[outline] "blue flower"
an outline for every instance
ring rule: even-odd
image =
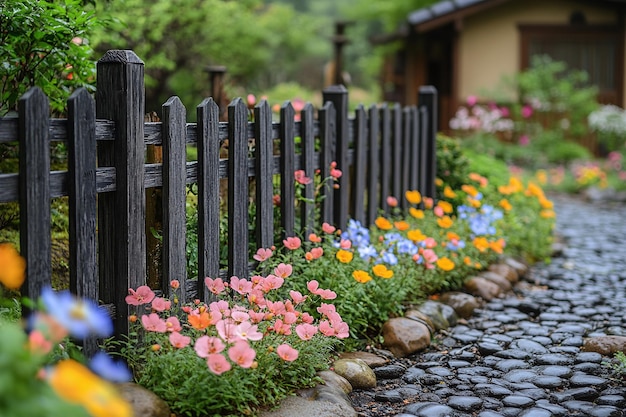
[[[402,239],[396,243],[397,252],[400,254],[406,254],[413,255],[417,253],[419,249],[417,245],[416,245],[411,241],[407,239]]]
[[[366,245],[368,246],[364,246],[358,247],[358,251],[360,256],[363,260],[368,261],[372,258],[373,258],[377,257],[378,253],[376,249],[371,245]]]
[[[396,255],[390,252],[384,252],[381,259],[383,260],[381,261],[389,265],[396,265],[398,262]]]
[[[75,297],[68,291],[64,291],[56,292],[49,287],[45,287],[42,291],[42,300],[46,310],[58,323],[65,327],[71,336],[80,339],[84,339],[90,335],[94,335],[100,337],[108,337],[112,335],[113,331],[113,324],[111,319],[105,310],[100,308],[92,301]]]
[[[132,374],[124,362],[113,360],[110,356],[103,352],[99,352],[94,355],[89,364],[89,366],[93,372],[106,379],[113,382],[126,382],[132,380]]]

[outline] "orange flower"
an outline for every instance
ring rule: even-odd
[[[432,209],[432,208],[434,204],[434,199],[429,197],[424,197],[423,200],[424,206],[427,210]]]
[[[543,218],[555,218],[556,216],[554,211],[552,210],[541,210],[540,215]]]
[[[424,218],[424,214],[423,210],[417,209],[412,207],[410,208],[409,209],[409,214],[413,217],[417,219],[422,219]]]
[[[208,327],[211,323],[211,319],[209,314],[206,310],[198,314],[188,314],[188,320],[189,324],[195,329],[202,330]]]
[[[539,199],[540,206],[544,209],[553,209],[553,202],[548,199],[544,197]]]
[[[477,237],[473,239],[473,246],[481,252],[485,252],[490,247],[489,243],[486,238],[482,237]]]
[[[422,200],[420,192],[416,190],[412,190],[410,191],[406,191],[405,193],[405,197],[410,204],[415,204],[413,205],[419,204]]]
[[[446,186],[443,191],[444,197],[449,198],[451,199],[456,197],[456,193],[454,192],[450,186]]]
[[[10,289],[19,289],[23,282],[25,277],[26,262],[12,245],[8,243],[2,243],[0,246],[0,283]]]
[[[453,212],[453,209],[452,204],[446,201],[440,200],[437,204],[437,205],[439,208],[440,206],[444,213],[448,213],[448,214]]]
[[[437,219],[437,225],[438,223],[439,227],[444,228],[446,229],[451,227],[454,223],[453,220],[447,215]]]
[[[400,231],[408,230],[407,229],[411,226],[405,221],[396,221],[398,222],[394,222],[394,226]]]
[[[387,268],[384,264],[378,264],[372,267],[372,269],[373,273],[377,276],[383,278],[388,279],[393,277],[393,271]]]
[[[311,233],[308,238],[310,242],[316,243],[320,243],[322,241],[321,237],[317,236],[315,233]]]
[[[435,181],[435,185],[439,187],[443,185],[443,180],[439,178],[436,178]]]
[[[487,178],[484,177],[477,173],[470,173],[469,175],[469,179],[473,181],[475,181],[479,183],[481,187],[485,187],[488,183],[488,182]]]
[[[455,265],[453,261],[446,257],[440,257],[436,262],[437,266],[441,269],[445,271],[450,271],[454,269]]]
[[[504,239],[499,239],[497,240],[489,243],[491,250],[499,254],[502,254],[504,249],[505,243]]]
[[[510,211],[512,209],[512,205],[510,203],[507,199],[502,199],[501,201],[500,199],[499,206],[502,208],[506,211]]]
[[[478,193],[478,191],[474,186],[465,184],[461,187],[463,191],[467,194],[472,197],[475,197]]]
[[[545,198],[543,191],[538,185],[532,182],[529,182],[529,183],[526,190],[526,195],[530,196],[534,196],[540,199]]]
[[[463,260],[464,264],[470,266],[472,265],[472,262],[470,257],[469,256],[465,256]]]
[[[353,257],[353,253],[345,250],[340,250],[336,253],[336,257],[340,262],[345,263],[349,263],[352,261]]]
[[[412,241],[415,242],[420,242],[426,239],[428,237],[422,233],[420,229],[415,229],[413,230],[409,230],[407,233],[407,238]]]
[[[360,283],[365,283],[371,280],[372,280],[372,278],[366,271],[360,270],[356,270],[354,271],[353,271],[352,275],[355,280]]]
[[[376,226],[381,229],[384,230],[390,230],[394,227],[390,221],[383,217],[378,217],[375,221]]]
[[[460,236],[457,234],[453,232],[449,231],[446,235],[449,240],[460,240]]]

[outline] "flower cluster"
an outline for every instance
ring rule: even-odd
[[[491,133],[502,132],[511,132],[514,128],[514,124],[513,120],[509,118],[510,112],[508,108],[503,106],[497,106],[494,102],[487,105],[478,105],[476,96],[469,96],[467,102],[467,106],[461,106],[449,123],[451,129],[459,131],[482,131]]]
[[[322,303],[317,309],[319,320],[300,308],[305,304],[316,300],[330,300],[336,298],[336,294],[331,290],[320,288],[317,281],[310,281],[307,286],[308,294],[304,295],[297,291],[289,290],[289,299],[276,300],[274,296],[292,273],[292,266],[281,262],[271,274],[254,276],[249,280],[233,276],[227,282],[220,278],[205,278],[206,288],[219,299],[208,304],[197,300],[190,305],[183,305],[158,296],[147,286],[142,286],[134,290],[130,288],[126,303],[146,310],[140,317],[131,316],[131,321],[140,324],[144,332],[151,333],[151,349],[156,352],[162,349],[193,349],[197,356],[205,360],[209,370],[216,375],[221,375],[236,365],[242,368],[254,368],[259,365],[255,360],[257,354],[254,345],[266,337],[273,341],[276,355],[284,361],[291,362],[298,358],[298,350],[294,347],[315,337],[332,337],[340,339],[348,337],[348,325],[341,318],[332,304]],[[272,249],[260,249],[254,257],[265,261],[272,256]],[[298,247],[296,240],[286,241],[286,247]],[[180,284],[175,279],[170,285],[175,292]]]

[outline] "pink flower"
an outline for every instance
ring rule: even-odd
[[[322,225],[322,230],[323,232],[328,234],[332,234],[335,232],[336,228],[328,223],[326,222],[325,221]]]
[[[170,281],[170,287],[174,289],[178,289],[180,287],[180,283],[179,280],[175,280],[175,279]]]
[[[295,329],[296,333],[300,338],[301,339],[306,341],[312,339],[318,331],[317,327],[313,325],[305,323],[298,325]]]
[[[319,324],[319,331],[324,335],[328,337],[331,337],[335,335],[335,331],[334,330],[330,324],[330,322],[326,320],[322,320]]]
[[[499,108],[501,115],[504,118],[506,118],[510,116],[510,111],[508,107],[504,106]]]
[[[204,281],[206,286],[210,292],[217,295],[224,291],[225,289],[225,285],[221,278],[211,279],[213,278],[206,277]]]
[[[342,171],[339,169],[335,168],[331,168],[329,172],[330,176],[334,179],[336,180],[340,178],[342,175]]]
[[[294,175],[296,182],[301,183],[299,184],[305,185],[309,184],[313,181],[310,177],[306,177],[305,172],[304,170],[298,170],[296,171],[295,171]]]
[[[398,199],[392,196],[388,196],[386,199],[387,205],[390,207],[397,207],[398,205]]]
[[[248,345],[247,341],[243,340],[238,340],[228,351],[228,355],[231,360],[238,365],[243,368],[249,368],[254,361],[256,355],[256,351]]]
[[[422,243],[426,248],[433,248],[437,246],[437,243],[435,239],[431,237],[427,237]]]
[[[533,108],[529,105],[524,105],[521,110],[521,114],[523,118],[527,119],[531,117],[533,113]]]
[[[284,324],[288,324],[289,325],[293,324],[297,322],[297,317],[295,313],[293,312],[286,312],[283,317],[283,320]]]
[[[258,261],[262,262],[268,259],[273,255],[273,251],[271,249],[263,248],[259,248],[253,258]]]
[[[300,292],[292,290],[289,291],[290,296],[295,304],[299,304],[305,301],[307,297],[302,295]]]
[[[318,312],[323,315],[327,316],[331,313],[335,313],[336,311],[336,307],[332,304],[321,303],[321,304],[317,309]]]
[[[283,285],[284,281],[284,276],[278,276],[270,274],[265,278],[261,284],[261,288],[266,293],[274,289],[278,289]],[[277,267],[275,271],[279,268]]]
[[[352,244],[352,243],[350,240],[346,239],[341,239],[340,242],[340,248],[346,250],[351,248]]]
[[[185,347],[189,345],[191,341],[191,338],[187,336],[182,335],[176,331],[177,332],[172,332],[169,337],[169,340],[172,345],[176,348],[180,349]]]
[[[243,340],[250,340],[257,341],[262,339],[263,334],[257,331],[258,327],[246,321],[247,322],[243,322],[236,327],[235,332],[236,335]]]
[[[308,313],[305,312],[301,314],[300,319],[303,323],[305,323],[312,324],[314,321],[314,317],[312,316]]]
[[[180,323],[178,318],[174,316],[167,318],[166,321],[166,325],[167,331],[172,332],[178,332],[182,330],[182,327]]]
[[[444,215],[444,211],[442,207],[438,206],[435,206],[433,210],[434,214],[438,217],[442,217]]]
[[[278,334],[289,335],[291,335],[291,325],[284,323],[281,319],[277,319],[274,324],[273,327],[274,332]]]
[[[519,137],[519,144],[522,146],[526,146],[529,144],[530,140],[529,136],[524,134]]]
[[[316,295],[318,294],[319,287],[319,283],[315,280],[314,280],[307,282],[307,289],[312,293]]]
[[[155,311],[160,312],[171,309],[171,303],[170,301],[160,297],[155,297],[152,302],[151,306]]]
[[[276,351],[279,357],[285,361],[291,362],[296,360],[298,357],[299,352],[298,351],[287,344],[282,344],[277,347]]]
[[[232,276],[230,280],[230,286],[233,290],[242,295],[244,295],[252,291],[252,282],[249,281],[245,279],[241,279],[235,276]]]
[[[216,311],[225,316],[229,316],[230,314],[230,307],[227,301],[223,300],[218,300],[220,301],[211,302],[213,303],[209,304],[209,309],[212,311]]]
[[[137,306],[149,303],[154,299],[155,293],[146,285],[138,287],[136,291],[131,288],[128,289],[129,295],[125,297],[126,304]]]
[[[473,95],[471,95],[467,97],[466,101],[468,106],[472,107],[473,106],[478,102],[478,100],[477,96]]]
[[[312,248],[310,251],[312,258],[312,259],[316,259],[320,258],[323,254],[324,252],[322,247],[314,247],[316,248]]]
[[[237,323],[241,323],[248,320],[249,319],[249,315],[247,312],[243,311],[233,311],[231,314],[231,318]]]
[[[252,310],[251,309],[248,313],[250,317],[250,320],[254,323],[259,323],[264,320],[265,314],[266,313],[260,312],[256,312]]]
[[[297,237],[287,237],[287,238],[283,240],[283,243],[287,249],[294,250],[300,248],[301,244],[301,239]]]
[[[218,353],[216,354],[212,354],[208,355],[207,360],[207,364],[210,371],[217,375],[221,375],[221,374],[230,370],[231,369],[231,365],[223,355]]]
[[[318,294],[322,299],[329,300],[335,299],[337,298],[337,294],[333,291],[328,289],[324,289],[319,291]]]
[[[228,342],[232,342],[238,339],[238,335],[236,334],[236,330],[237,324],[230,319],[223,319],[218,321],[215,325],[218,334],[224,341]]]
[[[207,358],[210,354],[214,354],[222,352],[225,348],[225,346],[221,339],[204,335],[197,339],[194,346],[194,349],[197,355],[202,358]]]
[[[280,263],[274,270],[275,275],[282,278],[286,278],[290,276],[292,274],[293,270],[293,269],[292,265],[288,264]]]
[[[254,94],[248,94],[247,97],[247,103],[249,107],[254,107],[256,103],[256,98]]]
[[[166,322],[159,317],[156,313],[152,313],[149,315],[143,315],[141,318],[142,324],[145,330],[150,331],[162,333],[166,332],[167,329]]]
[[[285,314],[286,310],[284,302],[280,301],[274,302],[268,300],[266,304],[266,306],[270,312],[276,315],[280,315]]]

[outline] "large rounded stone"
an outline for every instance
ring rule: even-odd
[[[504,293],[512,290],[512,284],[504,276],[494,272],[490,271],[484,271],[479,274],[479,276],[492,282],[499,286]]]
[[[403,317],[389,319],[382,327],[382,333],[384,341],[384,345],[396,356],[403,357],[423,349],[430,345],[430,332],[427,326],[415,320]]]
[[[626,337],[622,336],[598,336],[596,337],[592,337],[585,339],[582,348],[583,351],[590,352],[596,352],[606,356],[610,356],[617,352],[626,352]]]
[[[405,317],[415,320],[424,324],[428,327],[432,335],[434,335],[436,331],[435,325],[430,317],[419,310],[412,309],[405,312]]]
[[[363,389],[374,388],[376,385],[376,377],[373,371],[363,360],[357,359],[339,359],[334,362],[334,372],[347,380],[354,389]]]
[[[168,405],[166,402],[151,391],[137,384],[130,382],[126,383],[117,384],[121,395],[131,406],[133,410],[133,415],[144,417],[170,417],[171,413]]]
[[[487,301],[490,301],[498,297],[502,294],[501,288],[496,284],[484,278],[476,276],[477,277],[473,277],[466,281],[464,286],[466,290],[472,294],[482,298]]]
[[[440,301],[453,308],[458,316],[466,319],[470,318],[473,314],[476,308],[480,307],[479,301],[472,295],[460,292],[448,292],[441,295]]]
[[[370,352],[357,351],[353,352],[345,352],[340,354],[340,359],[360,359],[366,362],[370,368],[374,368],[379,367],[385,365],[389,362],[389,359],[383,357]]]
[[[516,283],[519,279],[519,275],[515,268],[505,263],[496,263],[498,264],[493,264],[488,267],[488,270],[506,278],[510,283]]]
[[[519,277],[524,277],[528,270],[528,266],[524,263],[517,260],[513,258],[508,257],[503,260],[505,264],[514,268],[518,274]]]
[[[349,381],[345,378],[339,375],[335,372],[329,370],[317,372],[317,375],[324,380],[326,386],[332,387],[346,394],[351,393],[353,388]]]
[[[437,331],[447,329],[457,323],[458,318],[454,309],[450,306],[436,301],[428,300],[419,306],[417,310],[430,317]]]

